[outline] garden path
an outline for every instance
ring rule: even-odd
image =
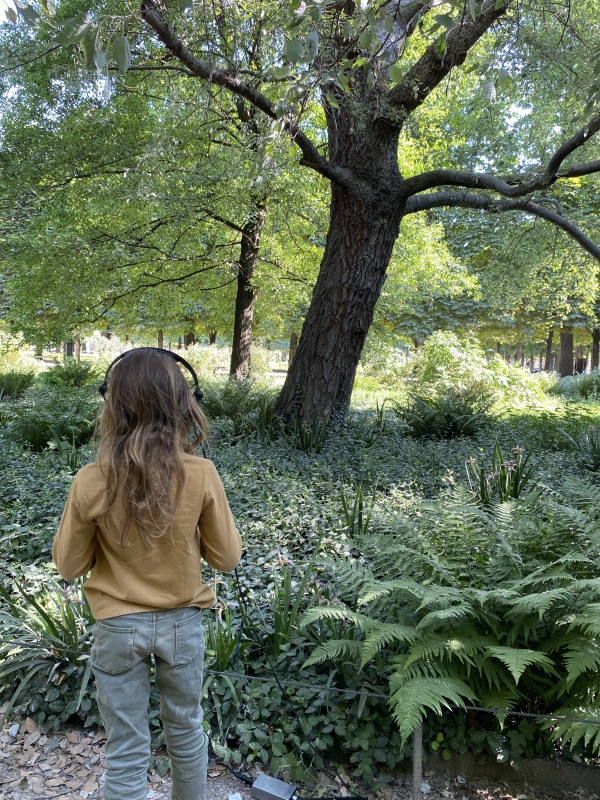
[[[101,729],[93,732],[73,730],[54,733],[44,732],[31,718],[19,723],[8,723],[0,733],[0,800],[102,800],[102,783],[104,735]],[[567,792],[522,788],[515,789],[481,780],[466,782],[457,776],[426,773],[423,800],[566,800],[600,800],[600,792]],[[250,788],[237,779],[221,764],[211,764],[209,768],[206,800],[249,800]],[[410,800],[412,796],[411,776],[399,776],[389,787],[379,792],[365,790],[370,800]],[[151,774],[148,783],[148,800],[170,800],[170,778]],[[328,793],[344,797],[347,793],[343,785],[332,775],[322,775]]]

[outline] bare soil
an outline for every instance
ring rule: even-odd
[[[0,800],[101,800],[104,762],[104,732],[100,729],[94,732],[70,730],[57,733],[44,732],[31,718],[19,723],[7,724],[0,733]],[[446,798],[453,800],[600,800],[600,791],[561,791],[560,786],[552,790],[537,790],[523,785],[512,789],[499,782],[482,780],[466,781],[463,776],[451,774],[430,774],[424,773],[423,800]],[[220,763],[210,763],[206,800],[246,800],[251,797],[250,787],[236,778]],[[412,800],[412,777],[408,775],[398,777],[385,790],[375,791],[364,787],[357,791],[372,800]],[[322,774],[320,793],[342,797],[350,795],[343,782],[348,780],[342,770]],[[170,778],[150,773],[148,783],[148,800],[170,800]],[[309,793],[299,789],[301,795]]]

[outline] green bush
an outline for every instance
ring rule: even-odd
[[[509,364],[496,353],[488,358],[474,339],[461,339],[451,332],[437,332],[427,339],[415,358],[412,391],[419,395],[433,398],[450,390],[457,392],[468,390],[471,386],[478,386],[497,403],[499,409],[512,409],[532,405],[545,404],[546,397],[542,389],[530,373],[518,366]]]
[[[33,383],[35,379],[35,374],[31,372],[9,371],[0,373],[0,399],[5,398],[18,399]]]
[[[393,406],[398,416],[407,426],[410,434],[417,437],[450,439],[455,437],[472,436],[484,426],[493,403],[493,399],[488,391],[480,385],[473,384],[460,388],[449,387],[435,397],[421,396],[417,394],[410,394],[405,406],[394,402]]]
[[[258,420],[265,415],[267,407],[272,404],[275,396],[275,391],[254,382],[250,377],[240,381],[235,381],[227,377],[220,381],[214,381],[205,385],[202,406],[209,420],[214,419],[226,419],[233,423],[233,434],[238,435],[256,430]]]
[[[38,451],[46,448],[53,443],[65,441],[71,445],[77,447],[90,441],[94,434],[99,402],[94,393],[89,390],[34,386],[27,394],[24,401],[14,405],[11,412],[12,416],[6,427],[11,438],[25,446]]]
[[[99,383],[101,378],[98,368],[95,364],[84,361],[80,362],[72,358],[67,358],[64,363],[53,367],[47,370],[41,374],[39,379],[41,383],[49,386],[79,388],[89,386],[95,383]]]

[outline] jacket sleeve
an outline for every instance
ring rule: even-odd
[[[66,579],[73,579],[85,574],[93,567],[95,562],[96,524],[91,520],[86,520],[80,509],[77,497],[77,475],[73,483],[64,508],[58,531],[53,542],[52,553],[53,560],[61,576]]]
[[[200,551],[202,556],[210,566],[218,570],[228,572],[234,570],[238,564],[241,556],[242,544],[241,538],[232,515],[221,480],[213,464],[209,462],[205,496],[199,521],[200,545]]]

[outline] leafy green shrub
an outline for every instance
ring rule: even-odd
[[[406,424],[412,436],[449,439],[457,437],[474,435],[485,423],[493,401],[488,392],[479,385],[472,385],[461,388],[448,387],[437,396],[429,397],[411,394],[406,405],[392,404],[398,416]]]
[[[503,409],[543,404],[546,400],[544,392],[528,372],[520,367],[508,364],[497,353],[488,358],[474,339],[461,339],[451,332],[437,332],[427,339],[416,356],[414,362],[413,392],[419,396],[434,398],[450,390],[460,392],[477,385]]]
[[[7,426],[8,433],[13,439],[34,450],[42,450],[54,442],[64,440],[77,447],[89,441],[94,434],[99,402],[94,394],[87,390],[37,386],[28,392],[24,401],[12,408],[12,417]]]
[[[0,399],[5,398],[18,399],[33,383],[35,379],[35,374],[31,372],[9,371],[0,373]]]
[[[29,571],[27,585],[21,579],[12,579],[12,591],[0,585],[0,698],[7,701],[5,716],[15,709],[27,714],[52,729],[59,729],[73,715],[88,724],[100,722],[95,705],[91,679],[91,665],[89,657],[91,627],[95,622],[82,589],[81,580],[68,587],[47,576]]]
[[[49,386],[79,388],[89,386],[95,383],[99,383],[101,379],[97,366],[93,363],[84,361],[80,362],[73,358],[67,358],[64,363],[55,366],[42,373],[39,379],[41,383]]]
[[[258,384],[249,378],[239,381],[226,378],[221,381],[214,381],[204,386],[204,397],[202,403],[203,408],[209,419],[227,419],[233,422],[233,429],[234,435],[251,432],[256,426],[255,420],[273,400],[275,395],[274,391]]]
[[[558,496],[501,504],[488,515],[466,504],[463,496],[416,505],[414,515],[389,515],[387,530],[380,535],[370,534],[353,540],[360,559],[343,556],[333,561],[340,601],[307,610],[302,624],[308,628],[333,619],[357,630],[360,667],[384,661],[388,676],[391,708],[404,742],[431,710],[443,720],[444,709],[469,703],[493,709],[498,708],[528,712],[535,697],[537,713],[600,721],[600,652],[597,639],[600,628],[600,581],[596,575],[600,556],[600,489],[569,483]],[[552,741],[582,757],[600,754],[600,728],[595,724],[566,722],[537,725],[537,739],[546,741],[541,750],[552,751]],[[329,637],[315,648],[306,666],[339,660],[340,653],[353,653],[345,636],[337,640]],[[494,716],[489,714],[485,723],[488,731],[494,731]],[[504,734],[514,728],[509,717],[504,723]]]

